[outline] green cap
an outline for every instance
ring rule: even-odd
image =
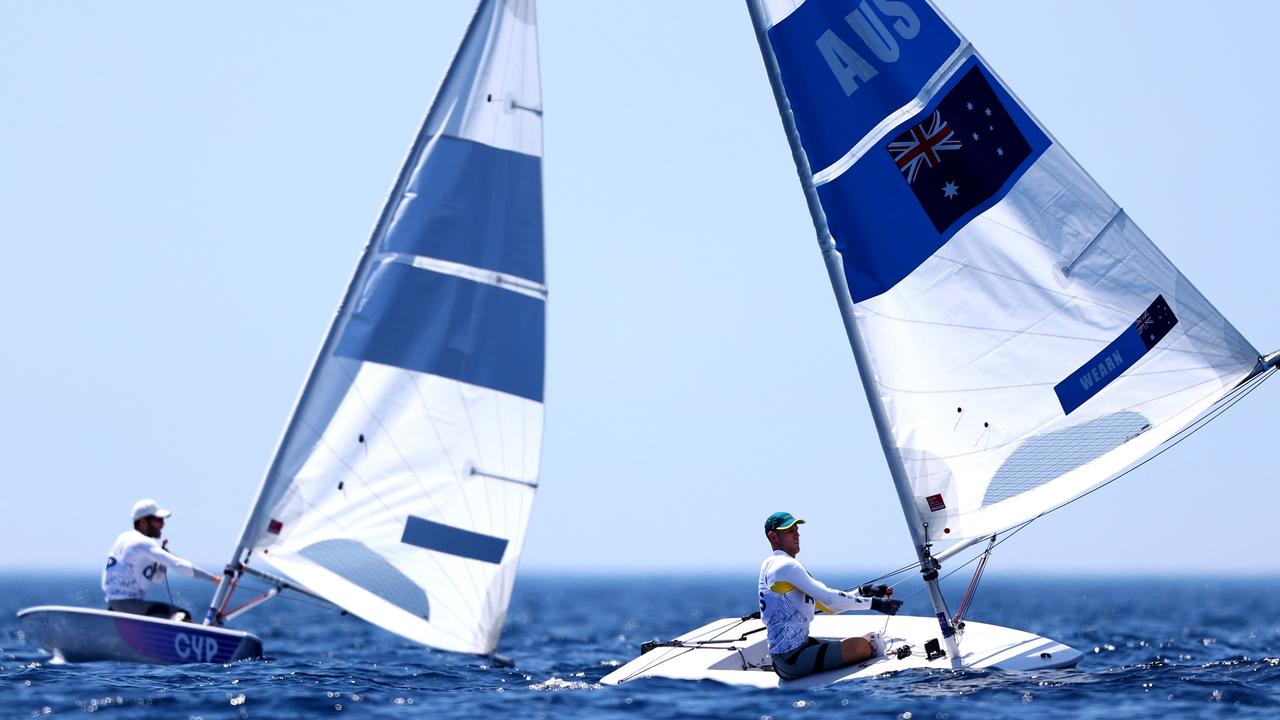
[[[764,526],[766,533],[776,530],[787,530],[797,524],[802,524],[806,522],[802,519],[797,519],[792,514],[785,512],[775,512],[766,519]]]

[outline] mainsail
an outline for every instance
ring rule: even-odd
[[[918,542],[977,539],[1019,525],[1105,483],[1173,438],[1259,368],[1259,354],[1158,249],[1020,102],[965,39],[925,0],[748,0],[828,264],[908,522]]]
[[[317,594],[368,621],[410,639],[447,651],[492,653],[502,630],[539,473],[543,420],[545,286],[541,184],[542,122],[534,0],[482,0],[430,109],[364,253],[266,475],[233,560],[233,568],[258,556]]]

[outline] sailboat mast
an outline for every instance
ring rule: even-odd
[[[793,157],[820,248],[873,419],[907,525],[920,562],[921,568],[953,667],[961,666],[958,646],[950,619],[951,615],[938,584],[937,564],[931,555],[925,528],[912,496],[905,469],[893,443],[886,412],[875,384],[874,374],[856,318],[841,256],[830,233],[826,217],[820,203],[809,166],[782,83],[780,70],[767,36],[768,28],[759,0],[746,0],[761,53],[777,107]]]

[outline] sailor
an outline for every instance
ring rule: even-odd
[[[795,557],[801,548],[798,525],[806,522],[785,512],[775,512],[765,520],[765,533],[774,552],[762,563],[759,579],[759,596],[761,615],[767,631],[767,640],[775,671],[782,679],[792,679],[819,672],[841,668],[883,654],[878,632],[840,640],[811,638],[808,633],[816,610],[835,614],[848,610],[870,609],[891,615],[896,614],[902,603],[885,597],[892,591],[882,586],[851,591],[834,590],[811,576]]]
[[[133,505],[133,529],[122,533],[116,540],[110,552],[102,577],[102,585],[108,610],[187,621],[191,617],[189,611],[164,602],[146,600],[145,596],[152,585],[166,580],[166,569],[172,569],[188,577],[194,577],[218,583],[218,578],[196,567],[189,562],[167,551],[165,543],[158,542],[170,511],[161,508],[154,499],[142,499]]]

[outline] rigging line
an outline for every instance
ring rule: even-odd
[[[920,567],[921,563],[918,561],[875,578],[860,583],[859,588],[862,585],[873,584],[885,579],[893,577],[916,568]]]
[[[319,610],[333,611],[342,614],[352,614],[340,606],[331,602],[318,600],[309,596],[293,593],[287,593],[283,590],[271,600],[279,599],[313,608]],[[277,585],[263,581],[251,575],[241,575],[241,581],[239,587],[254,593],[263,593],[273,588],[280,589]],[[263,588],[244,581],[249,579],[264,583]]]
[[[625,682],[630,680],[661,665],[685,654],[692,652],[698,648],[694,647],[687,647],[685,648],[680,648],[681,652],[674,652],[670,653],[666,656],[638,669],[621,682]]]
[[[993,550],[1019,532],[1037,518],[1033,518],[1014,526],[1014,530],[1010,531],[1002,538],[988,549],[978,554],[961,564],[940,575],[938,579],[939,582],[946,579],[974,562],[985,553]],[[919,589],[900,599],[904,602],[927,590],[927,585],[923,585]]]
[[[1040,516],[1033,518],[1014,526],[1009,530],[996,542],[987,549],[977,554],[969,559],[946,572],[939,577],[939,582],[953,575],[977,560],[984,554],[989,553],[1002,544],[1010,539],[1019,532],[1024,529]],[[902,599],[905,600],[921,593],[928,587],[921,587],[921,588]]]
[[[960,622],[966,614],[970,605],[998,537],[993,534],[986,550],[979,556],[980,560],[968,587],[953,617],[953,622]]]
[[[470,616],[460,613],[448,604],[439,602],[439,598],[437,597],[432,599],[432,607],[443,609],[452,615],[465,624],[468,620]],[[328,601],[322,606],[330,606],[339,608],[345,614],[354,614],[338,603]],[[439,627],[429,620],[422,620],[434,628]],[[242,573],[239,577],[243,580],[246,577],[253,577]],[[294,595],[285,595],[286,599],[296,599]],[[404,557],[393,555],[404,562]],[[345,583],[354,584],[344,578],[342,578]],[[461,639],[451,635],[457,639]],[[325,566],[319,566],[323,568]],[[317,605],[319,608],[321,605]]]
[[[176,605],[169,582],[167,567],[164,575],[166,592],[167,592],[169,599],[171,608],[176,607]]]
[[[936,456],[940,460],[957,460],[965,458],[983,456],[994,450],[999,450],[1008,446],[1018,444],[1031,435],[1045,435],[1038,431],[1053,423],[1057,418],[1032,429],[1019,438],[985,447],[983,449],[966,451],[953,454]],[[1124,410],[1131,410],[1156,401],[1165,399],[1179,393],[1188,391],[1199,386],[1212,383],[1220,383],[1220,378],[1209,378],[1201,382],[1175,389],[1164,395],[1153,398],[1122,408]],[[950,468],[916,475],[919,479],[928,479],[950,473],[954,473],[954,469]],[[1217,403],[1225,399],[1239,388],[1234,388],[1225,394]],[[1214,393],[1210,392],[1197,397],[1196,403]],[[1060,429],[1065,429],[1078,426],[1064,426]],[[1197,403],[1186,404],[1183,409]],[[1203,412],[1212,411],[1212,406]],[[1185,431],[1185,427],[1177,433]],[[1196,422],[1192,421],[1187,427]]]
[[[700,648],[724,650],[734,650],[738,648],[727,647],[723,645],[747,641],[750,635],[766,631],[768,627],[762,626],[756,629],[744,632],[735,637],[705,640],[673,640],[655,643],[654,647]]]
[[[429,501],[437,516],[443,519],[445,515],[418,473],[395,441],[394,436],[371,407],[355,376],[351,374],[345,366],[341,366],[342,371],[347,374],[351,382],[351,389],[364,407],[369,416],[381,430],[380,436],[388,442],[403,464],[419,485],[425,498]],[[404,520],[383,500],[366,480],[330,446],[323,436],[316,433],[320,438],[319,442],[325,446],[335,458],[347,468],[349,472],[362,482],[399,524],[404,524]],[[469,563],[464,565],[472,585],[472,591],[477,603],[481,600],[481,592]],[[442,573],[449,575],[452,583],[452,576],[441,566]],[[462,596],[461,588],[454,582],[454,586]],[[367,444],[372,439],[366,439]]]
[[[1159,450],[1114,477],[1078,496],[1025,521],[1014,531],[1008,534],[995,545],[1002,544],[1034,521],[1084,498],[1134,471],[1163,454],[1204,427],[1213,420],[1256,389],[1278,369],[1274,367],[1234,389],[1204,412],[1200,418],[1181,430],[1163,443]]]
[[[658,666],[692,651],[698,648],[694,647],[685,647],[683,652],[673,652],[637,670],[626,678],[627,681]],[[690,638],[690,641],[698,639],[710,634],[717,634],[726,632],[746,622],[746,619],[734,619],[728,624],[720,628],[714,628],[693,638]]]
[[[1200,382],[1178,388],[1159,396],[1146,399],[1129,406],[1129,409],[1137,408],[1166,399],[1182,392],[1186,392],[1202,385],[1215,383],[1221,384],[1223,380],[1219,377],[1212,377]],[[1229,389],[1222,397],[1225,398],[1229,396],[1238,389],[1238,385]],[[1205,393],[1198,398],[1197,402],[1215,393],[1211,391]],[[1222,399],[1218,401],[1214,401],[1214,405]]]
[[[1233,362],[1229,364],[1213,365],[1192,366],[1162,370],[1130,371],[1125,374],[1131,377],[1146,377],[1169,374],[1180,373],[1189,373],[1204,370],[1220,371],[1231,369],[1238,367],[1238,363]]]
[[[694,650],[694,647],[685,647],[683,652],[674,652],[667,653],[664,657],[656,659],[643,667],[638,669],[626,678],[627,681],[641,674],[649,671],[658,666]]]
[[[286,595],[282,593],[275,597],[305,604],[320,609],[330,608],[337,609],[342,614],[365,619],[360,615],[351,611],[336,602],[312,602],[296,595]],[[438,632],[464,644],[469,644],[471,640],[459,636],[447,630],[441,625],[435,622],[420,618],[416,619],[425,624],[434,632]],[[438,598],[432,598],[432,608],[440,608],[447,611],[464,624],[468,624],[469,616],[461,614],[447,604],[438,602]],[[388,632],[404,637],[401,633],[379,626]],[[240,575],[242,579],[251,576]],[[407,638],[418,642],[422,642],[412,638]]]

